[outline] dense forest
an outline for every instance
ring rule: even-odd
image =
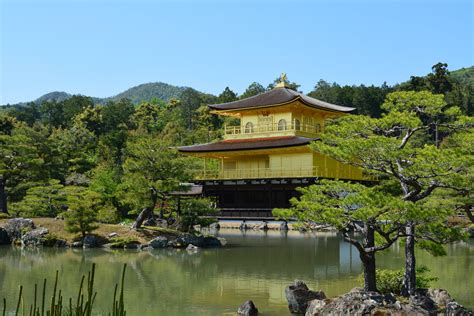
[[[157,204],[162,213],[173,208],[172,201],[168,199],[168,192],[179,188],[179,183],[191,180],[193,171],[202,167],[195,159],[179,156],[172,147],[212,141],[220,138],[225,120],[210,114],[207,104],[223,103],[256,95],[274,87],[276,80],[266,87],[254,81],[240,96],[228,87],[218,96],[202,93],[191,88],[183,88],[162,84],[149,84],[136,87],[114,97],[100,100],[92,97],[59,93],[44,96],[35,102],[0,107],[0,173],[5,181],[8,198],[9,210],[12,215],[53,217],[59,215],[71,204],[76,204],[80,208],[94,209],[97,221],[111,223],[134,217],[144,210],[153,212]],[[437,63],[429,74],[423,77],[412,76],[407,82],[393,86],[341,85],[320,80],[308,95],[324,101],[357,108],[358,113],[378,118],[385,112],[381,107],[388,93],[395,91],[429,91],[436,94],[443,94],[447,105],[458,105],[464,114],[472,115],[474,102],[473,67],[450,73],[446,64]],[[189,211],[192,218],[198,216],[190,211],[200,209],[210,211],[195,201],[190,200],[183,207],[183,212]],[[291,88],[298,90],[299,86],[296,82],[287,82]]]

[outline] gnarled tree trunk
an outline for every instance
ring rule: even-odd
[[[402,290],[402,295],[407,297],[414,294],[416,287],[416,271],[415,248],[415,223],[409,222],[406,227],[406,232],[405,257],[405,272]]]
[[[371,251],[367,252],[360,252],[360,258],[363,264],[364,278],[364,290],[369,291],[377,291],[376,284],[376,267],[375,252]],[[364,248],[373,248],[375,245],[375,232],[374,228],[370,225],[366,225],[366,236],[364,242]]]

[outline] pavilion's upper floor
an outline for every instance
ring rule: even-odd
[[[315,99],[285,87],[279,87],[256,96],[233,102],[213,105],[209,105],[213,113],[220,115],[233,117],[239,120],[239,124],[232,126],[225,126],[224,131],[224,139],[238,139],[259,138],[293,136],[314,137],[323,130],[326,120],[332,118],[342,115],[355,109],[336,105]]]

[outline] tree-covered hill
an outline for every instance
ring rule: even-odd
[[[474,66],[470,66],[472,67],[463,68],[453,71],[450,74],[451,78],[457,81],[462,84],[467,85],[468,85],[474,88]]]
[[[55,91],[46,94],[38,98],[34,101],[35,103],[40,104],[44,102],[53,101],[61,102],[71,97],[72,95],[65,92]]]
[[[181,94],[187,87],[180,87],[161,82],[155,82],[153,83],[145,83],[128,89],[114,96],[104,98],[92,97],[93,102],[96,104],[102,104],[108,101],[117,101],[123,98],[126,98],[132,101],[132,103],[137,104],[143,101],[148,101],[154,98],[162,100],[166,102],[173,98],[180,98]],[[49,102],[53,101],[60,102],[72,97],[74,95],[61,91],[55,91],[43,95],[33,101],[35,104],[41,104],[44,102]],[[22,102],[21,103],[10,105],[14,107],[25,105],[29,102]]]
[[[160,99],[164,101],[168,101],[172,98],[179,98],[181,94],[187,87],[180,87],[161,82],[155,82],[153,83],[147,83],[138,85],[107,99],[108,100],[119,100],[123,98],[127,98],[136,104],[144,101],[148,101],[154,98]]]

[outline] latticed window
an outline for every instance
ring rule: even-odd
[[[245,126],[245,133],[253,133],[254,131],[254,126],[252,122],[247,122]]]
[[[287,124],[285,119],[280,119],[278,123],[278,129],[279,131],[286,130],[287,128]]]

